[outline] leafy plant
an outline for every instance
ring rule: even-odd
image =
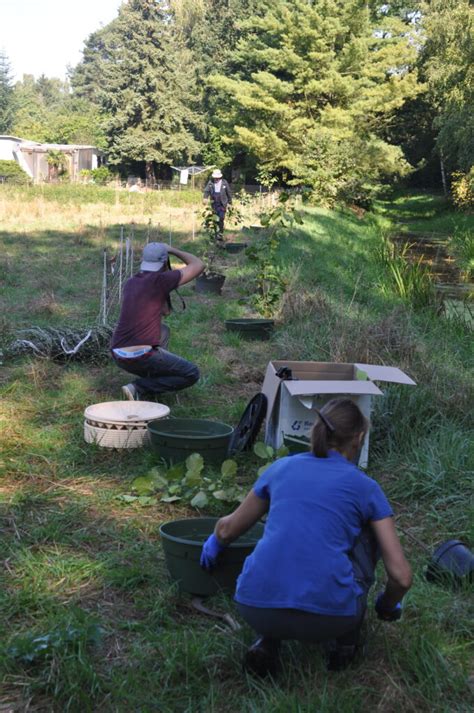
[[[204,230],[205,242],[205,249],[202,257],[206,265],[205,274],[206,276],[210,276],[218,274],[215,269],[215,264],[219,250],[217,240],[219,218],[209,203],[204,208],[202,214],[202,226]]]
[[[289,234],[290,230],[296,225],[301,225],[303,221],[302,214],[296,209],[295,198],[283,191],[279,197],[277,206],[261,216],[260,223],[267,230],[258,240],[246,250],[247,257],[253,264],[256,270],[256,277],[257,289],[250,299],[252,304],[259,314],[265,317],[271,317],[277,312],[281,299],[286,290],[288,284],[282,270],[277,264],[276,256],[281,239]]]
[[[80,647],[85,644],[97,644],[100,640],[104,630],[97,624],[92,622],[81,622],[57,627],[50,632],[40,635],[32,633],[16,637],[7,649],[8,656],[17,661],[26,664],[34,664],[67,649]]]
[[[178,463],[168,467],[164,465],[153,468],[146,475],[136,478],[132,483],[132,489],[135,494],[117,496],[122,502],[131,503],[135,502],[139,505],[147,507],[161,502],[171,503],[179,501],[188,502],[192,507],[201,508],[206,507],[213,500],[219,500],[228,503],[240,502],[245,494],[245,490],[234,481],[237,471],[237,463],[231,459],[227,459],[222,463],[218,474],[205,470],[204,459],[199,453],[193,453],[182,463]]]
[[[101,166],[91,170],[91,176],[94,183],[98,185],[106,185],[111,178],[111,172],[107,166]]]
[[[257,442],[254,446],[253,451],[258,457],[266,460],[265,464],[259,468],[258,475],[261,475],[276,459],[289,455],[289,450],[284,444],[277,449],[274,449],[273,447],[262,442]]]
[[[474,236],[471,230],[461,230],[457,229],[448,244],[448,250],[453,256],[461,271],[462,279],[467,282],[471,280],[474,274]]]
[[[0,183],[2,180],[14,184],[27,184],[31,180],[27,173],[13,160],[0,160]]]
[[[434,296],[433,282],[430,270],[423,263],[423,256],[412,262],[407,257],[412,244],[405,243],[400,247],[395,244],[388,238],[384,238],[381,246],[377,253],[377,259],[384,269],[384,278],[380,285],[383,293],[393,292],[416,309],[427,306],[433,302]]]
[[[229,204],[226,211],[226,220],[235,226],[240,225],[243,221],[243,216],[239,206],[235,199],[234,202]],[[239,194],[239,198],[246,192],[242,190]]]
[[[471,211],[474,207],[474,167],[471,167],[469,173],[457,172],[453,173],[452,178],[451,189],[452,199],[456,207],[465,211]]]
[[[52,181],[57,181],[61,177],[63,178],[67,176],[67,159],[64,153],[59,150],[52,149],[48,151],[46,159],[49,169],[48,179]]]
[[[152,468],[146,475],[135,478],[132,482],[132,494],[118,495],[117,499],[125,503],[135,503],[143,507],[155,505],[159,502],[171,503],[183,501],[198,509],[206,507],[216,500],[231,504],[242,502],[247,490],[236,482],[237,464],[234,459],[226,459],[221,465],[218,473],[206,469],[202,455],[193,452],[185,461],[170,466],[162,465]],[[288,454],[286,446],[276,449],[261,442],[254,444],[254,454],[267,461],[258,471],[258,476],[275,460]]]

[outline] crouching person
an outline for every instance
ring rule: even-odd
[[[204,544],[200,564],[207,570],[219,565],[219,555],[225,547],[244,533],[268,512],[263,536],[245,562],[235,593],[238,611],[259,637],[245,654],[245,668],[259,675],[275,672],[279,663],[280,642],[285,639],[324,643],[328,670],[340,670],[351,662],[361,645],[361,627],[366,612],[368,591],[373,583],[376,563],[381,555],[387,574],[386,588],[377,597],[375,606],[378,617],[386,621],[395,621],[401,617],[402,598],[411,585],[411,570],[402,550],[393,521],[393,512],[379,484],[359,470],[354,463],[369,425],[354,401],[346,398],[338,398],[327,403],[320,412],[311,434],[311,451],[280,459],[274,463],[260,476],[242,504],[230,515],[219,520],[213,533]]]
[[[125,283],[119,319],[111,340],[111,351],[116,364],[125,371],[138,377],[134,382],[123,386],[122,391],[127,399],[138,400],[150,395],[157,395],[186,388],[195,383],[199,378],[199,370],[195,364],[167,350],[170,331],[161,318],[170,312],[169,295],[174,289],[191,281],[201,274],[205,265],[198,257],[176,248],[169,247],[162,243],[153,242],[146,245],[143,251],[140,271]],[[175,256],[184,263],[184,267],[177,269],[170,269],[168,254]]]

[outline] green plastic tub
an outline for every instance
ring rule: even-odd
[[[225,243],[224,245],[224,249],[229,253],[233,254],[238,253],[244,250],[248,247],[248,243]]]
[[[308,452],[310,449],[310,439],[303,437],[297,438],[285,435],[283,439],[283,443],[289,450],[292,453]]]
[[[225,321],[225,327],[227,331],[237,332],[244,338],[252,340],[269,340],[274,328],[274,321],[269,319],[258,319],[242,318],[240,319],[231,319]]]
[[[212,533],[218,518],[191,518],[172,521],[164,524],[160,528],[161,540],[165,556],[166,564],[173,582],[177,582],[180,591],[200,596],[207,596],[221,592],[232,594],[235,590],[236,582],[246,558],[253,550],[257,542],[263,535],[264,527],[262,523],[258,523],[221,553],[218,566],[210,573],[200,568],[200,559],[203,543]]]
[[[191,453],[198,453],[202,455],[205,463],[220,464],[226,459],[230,439],[234,428],[224,423],[201,419],[181,418],[171,418],[164,420],[156,420],[149,422],[148,427],[152,447],[159,456],[169,462],[175,463],[184,461]]]

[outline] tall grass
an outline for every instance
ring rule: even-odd
[[[423,255],[414,261],[410,261],[408,256],[411,245],[407,242],[400,246],[391,242],[389,238],[384,238],[376,254],[377,259],[383,271],[380,283],[382,292],[387,293],[393,292],[406,302],[416,309],[433,304],[435,297],[433,281],[429,267],[423,265]]]

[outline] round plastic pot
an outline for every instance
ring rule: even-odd
[[[238,253],[242,251],[248,247],[248,243],[227,243],[224,245],[224,249],[229,253],[233,254]]]
[[[226,458],[230,439],[234,428],[224,423],[201,419],[181,418],[171,418],[173,419],[151,421],[148,425],[152,447],[159,456],[169,462],[181,462],[193,453],[201,453],[205,463],[221,464]]]
[[[217,518],[192,518],[172,521],[164,524],[160,527],[161,540],[167,565],[172,581],[177,582],[180,591],[202,596],[206,596],[222,592],[230,594],[234,592],[237,579],[241,571],[246,557],[251,554],[257,542],[263,534],[264,526],[259,522],[250,530],[224,550],[219,556],[218,566],[210,573],[200,568],[200,559],[203,542],[213,533]]]
[[[202,294],[214,294],[221,295],[223,286],[225,281],[225,275],[212,275],[208,276],[204,275],[200,275],[196,280],[195,285],[196,292]]]
[[[285,435],[283,439],[283,444],[288,448],[291,453],[295,453],[308,452],[310,448],[310,443],[308,438],[294,438]]]
[[[435,551],[429,564],[426,571],[426,577],[428,581],[437,582],[450,582],[454,584],[459,584],[464,581],[472,582],[474,579],[474,555],[468,547],[462,542],[458,540],[448,540],[440,545]]]
[[[225,326],[227,331],[236,332],[246,339],[257,340],[266,340],[270,339],[274,326],[274,321],[269,319],[232,319],[225,321]]]

